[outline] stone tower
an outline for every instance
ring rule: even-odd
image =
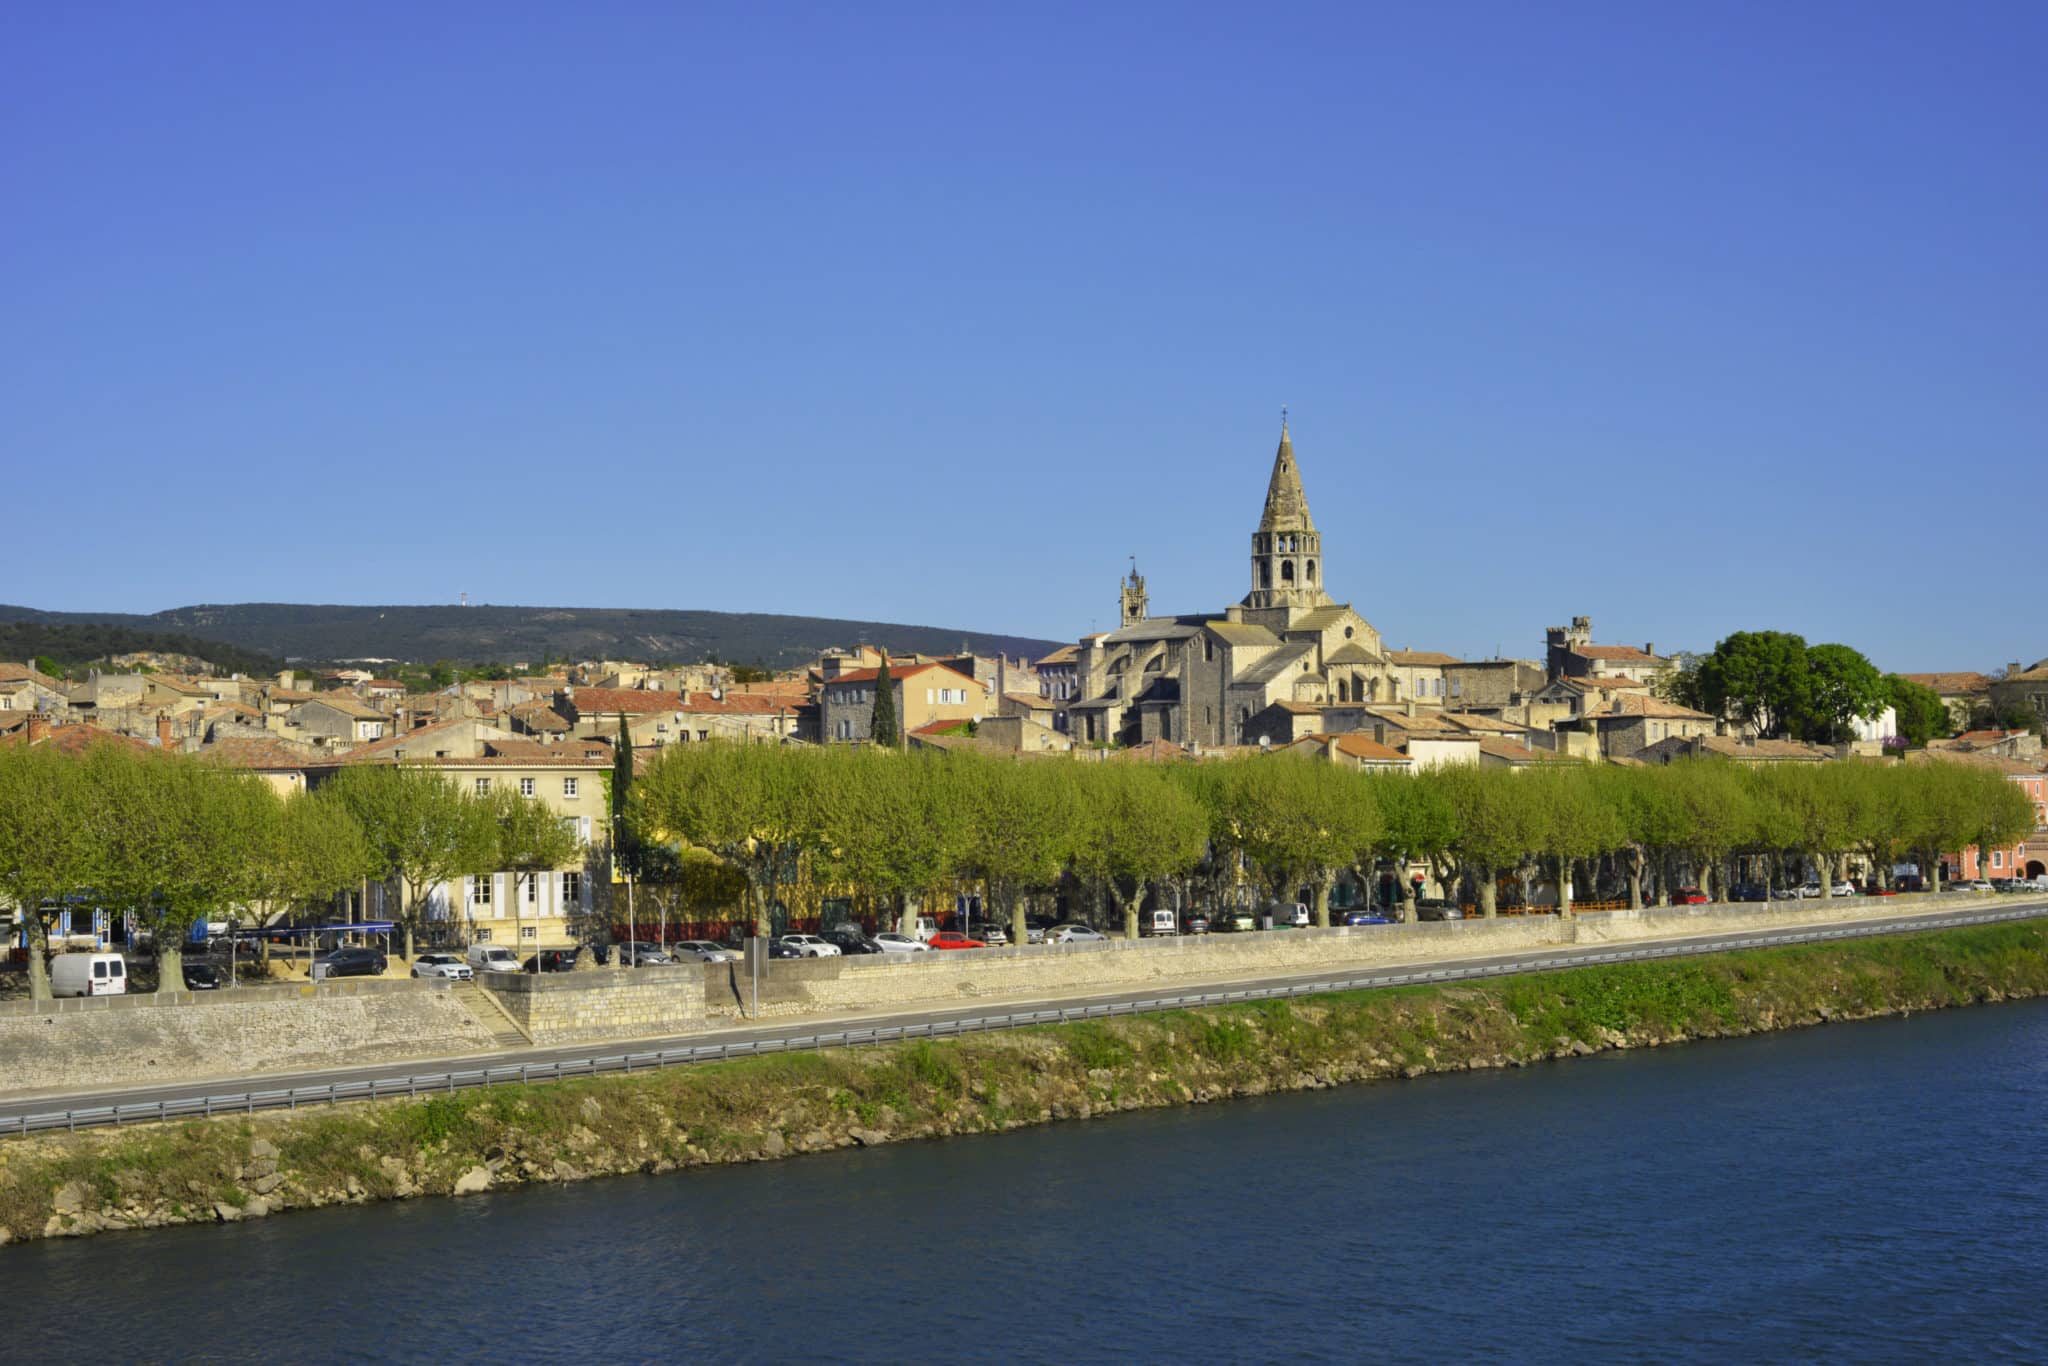
[[[1143,577],[1139,574],[1133,561],[1130,573],[1121,581],[1120,626],[1130,626],[1144,620],[1148,610],[1148,599]]]
[[[1269,482],[1263,513],[1252,539],[1251,590],[1242,603],[1248,609],[1307,608],[1330,604],[1322,588],[1320,538],[1311,516],[1285,419]]]

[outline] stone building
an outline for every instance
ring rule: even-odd
[[[1323,588],[1323,547],[1308,504],[1288,431],[1284,422],[1262,512],[1251,539],[1249,592],[1223,611],[1179,616],[1151,616],[1145,580],[1134,567],[1122,583],[1117,630],[1081,639],[1073,651],[1073,701],[1067,704],[1069,732],[1077,743],[1132,745],[1155,741],[1213,746],[1244,743],[1262,732],[1287,739],[1332,728],[1308,716],[1321,708],[1395,699],[1396,673],[1373,626],[1348,605],[1334,602]],[[1040,660],[1040,678],[1062,678]]]

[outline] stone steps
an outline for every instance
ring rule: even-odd
[[[531,1047],[531,1041],[497,1000],[473,981],[453,983],[453,994],[492,1037],[494,1049],[502,1051]]]

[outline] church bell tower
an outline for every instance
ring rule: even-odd
[[[1242,603],[1248,609],[1307,608],[1329,604],[1330,600],[1322,588],[1320,538],[1312,520],[1284,414],[1283,424],[1261,519],[1252,537],[1251,590]]]
[[[1148,599],[1144,579],[1138,572],[1133,558],[1130,571],[1121,583],[1120,626],[1127,627],[1144,621],[1148,609]]]

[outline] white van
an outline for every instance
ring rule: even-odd
[[[917,940],[927,943],[938,933],[939,927],[935,918],[927,915],[918,915],[915,922],[915,932]]]
[[[127,994],[127,979],[124,960],[119,953],[96,952],[92,953],[69,953],[56,956],[51,963],[52,992],[55,997],[76,997]]]
[[[1142,913],[1140,929],[1144,935],[1156,937],[1177,935],[1179,930],[1177,913],[1169,909],[1156,909]]]
[[[519,972],[523,969],[520,961],[511,949],[502,945],[478,944],[469,946],[466,952],[466,961],[475,972]]]

